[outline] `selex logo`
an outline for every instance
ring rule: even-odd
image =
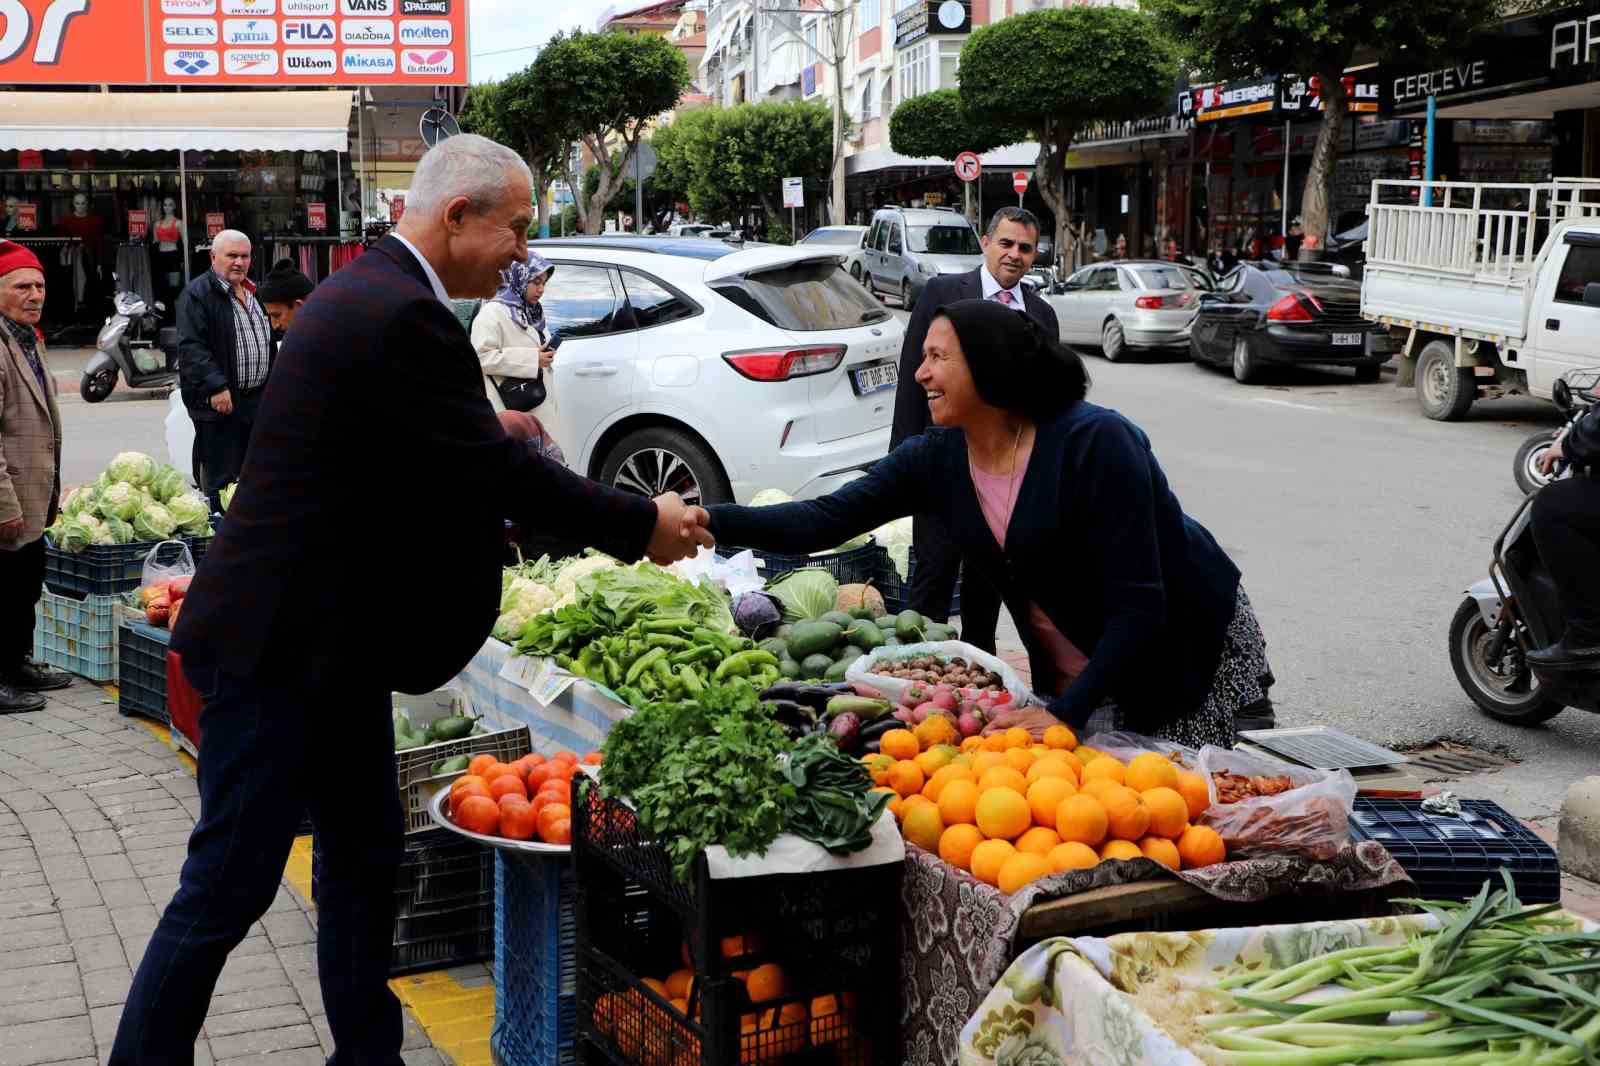
[[[276,76],[279,68],[277,51],[269,49],[255,50],[228,50],[223,55],[224,71],[227,75]]]
[[[397,65],[395,52],[381,49],[346,49],[342,54],[343,72],[348,75],[371,75],[390,76],[396,73]]]
[[[168,18],[163,21],[162,29],[163,41],[168,44],[196,46],[215,44],[218,39],[217,25],[213,20],[193,18]]]
[[[336,73],[338,69],[338,62],[334,49],[290,49],[283,52],[283,64],[285,73],[290,75],[305,76],[323,75]]]
[[[409,20],[400,22],[400,41],[402,45],[421,46],[437,46],[453,44],[453,27],[451,21],[441,20]]]

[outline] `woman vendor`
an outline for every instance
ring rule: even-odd
[[[1190,745],[1232,745],[1236,711],[1265,702],[1271,681],[1262,634],[1240,582],[1240,571],[1207,531],[1183,512],[1141,430],[1118,413],[1085,401],[1088,379],[1080,359],[1015,311],[993,301],[963,300],[940,308],[928,333],[915,383],[926,392],[935,428],[902,444],[863,476],[824,498],[759,508],[725,505],[710,507],[712,533],[720,543],[799,555],[825,549],[912,512],[933,516],[960,543],[965,559],[996,583],[1028,651],[1034,688],[1047,701],[1051,719],[1035,709],[1014,711],[1003,724],[1039,728],[1059,718],[1082,733],[1097,710],[1096,726],[1130,730]]]

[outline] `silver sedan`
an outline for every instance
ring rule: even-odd
[[[1209,285],[1196,271],[1162,260],[1129,260],[1089,265],[1043,293],[1045,299],[1057,311],[1063,343],[1100,348],[1107,359],[1113,362],[1134,351],[1186,350],[1200,295]]]

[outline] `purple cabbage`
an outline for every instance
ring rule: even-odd
[[[732,611],[736,625],[744,636],[759,640],[771,635],[782,624],[783,614],[780,602],[763,592],[751,591],[740,594],[733,602]]]

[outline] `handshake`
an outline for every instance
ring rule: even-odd
[[[664,566],[681,559],[692,557],[701,546],[710,547],[715,543],[709,529],[709,514],[704,508],[685,504],[679,494],[671,492],[653,498],[657,509],[656,524],[645,554],[652,562]]]

